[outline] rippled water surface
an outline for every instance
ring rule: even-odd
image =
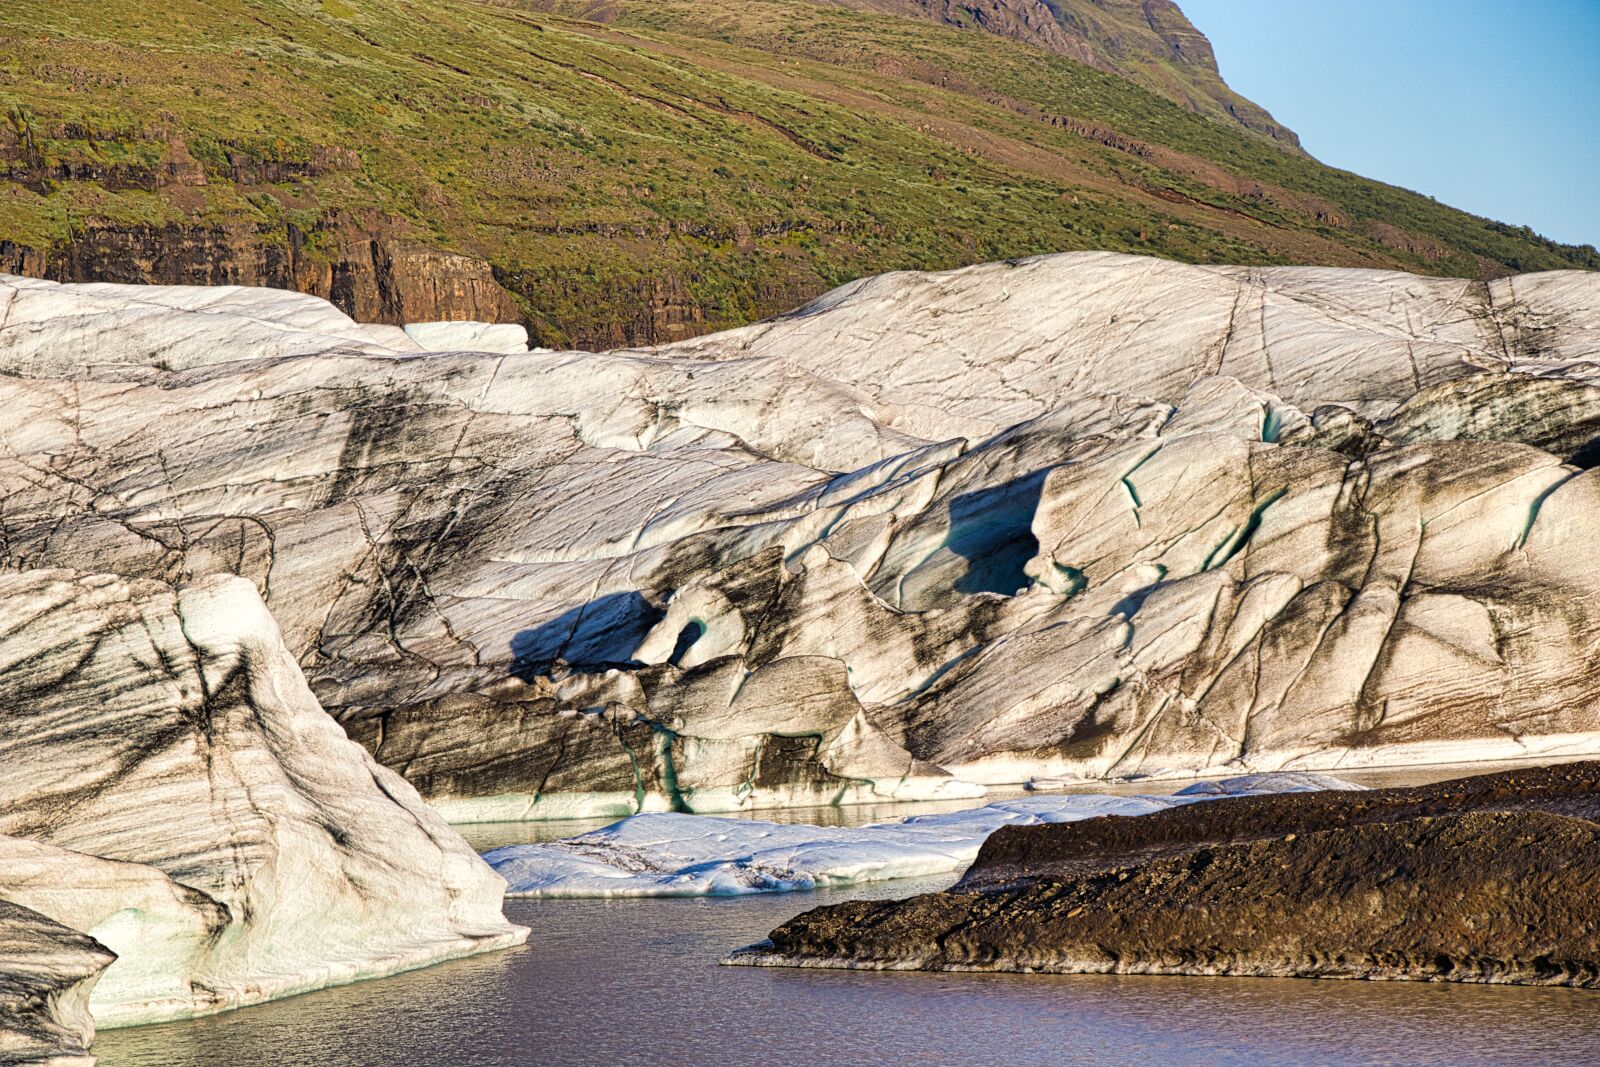
[[[188,1022],[104,1032],[95,1043],[103,1067],[455,1065],[676,1064],[1058,1064],[1594,1064],[1600,1061],[1600,993],[1568,990],[1300,980],[1147,977],[970,975],[729,968],[715,965],[727,950],[754,941],[799,910],[845,898],[899,896],[941,888],[948,879],[886,883],[850,890],[723,899],[509,901],[508,916],[534,929],[530,946]],[[907,812],[902,808],[841,817],[865,822]],[[520,839],[579,830],[547,824]]]

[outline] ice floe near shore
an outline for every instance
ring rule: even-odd
[[[502,847],[483,856],[509,883],[508,895],[534,897],[720,896],[801,890],[955,872],[972,862],[986,837],[1001,826],[1073,822],[1099,816],[1135,816],[1226,796],[1362,788],[1330,775],[1289,773],[1252,775],[1196,784],[1171,795],[1080,794],[1022,798],[949,813],[914,816],[899,821],[851,828],[779,823],[674,813],[636,815],[604,829],[556,842]]]

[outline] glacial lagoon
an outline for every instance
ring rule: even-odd
[[[902,896],[944,888],[952,876],[817,891],[722,898],[599,900],[507,900],[506,917],[535,931],[528,946],[187,1022],[101,1032],[94,1045],[102,1067],[212,1067],[217,1064],[370,1067],[421,1062],[480,1067],[587,1064],[801,1063],[1022,1065],[1148,1063],[1263,1064],[1592,1064],[1600,1041],[1600,1003],[1593,992],[1565,989],[1279,979],[858,972],[721,967],[717,962],[729,949],[761,939],[776,924],[809,907],[849,898]],[[857,824],[960,806],[919,804],[761,812],[758,817]],[[463,826],[475,847],[569,836],[604,822]],[[1397,784],[1438,774],[1360,775],[1369,784]]]
[[[535,929],[530,946],[189,1022],[104,1032],[95,1041],[101,1067],[247,1067],[385,1067],[413,1063],[484,1067],[591,1064],[640,1065],[833,1063],[903,1067],[905,1063],[1013,1065],[1155,1063],[1260,1064],[1592,1064],[1600,1041],[1600,1012],[1593,992],[1566,989],[1260,979],[952,974],[783,970],[716,966],[728,947],[752,941],[800,909],[853,894],[826,891],[728,899],[510,901],[507,917]],[[941,888],[942,882],[901,882],[871,887],[852,895],[890,895]]]

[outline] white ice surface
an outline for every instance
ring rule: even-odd
[[[600,830],[557,842],[503,847],[484,853],[485,860],[509,882],[507,895],[537,897],[717,896],[801,890],[954,872],[970,864],[988,835],[1003,826],[1072,822],[1103,815],[1134,816],[1225,796],[1363,788],[1327,775],[1288,773],[1253,775],[1192,785],[1176,794],[1124,796],[1093,794],[1028,797],[955,812],[911,817],[898,821],[851,828],[776,823],[675,813],[639,814]]]
[[[521,354],[529,352],[529,339],[526,329],[518,323],[489,323],[473,321],[412,322],[404,326],[404,334],[426,351],[471,351]]]

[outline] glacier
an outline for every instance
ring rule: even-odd
[[[1220,797],[1363,788],[1330,775],[1284,772],[1197,783],[1170,795],[1081,794],[1026,797],[948,813],[919,815],[860,827],[828,827],[676,813],[639,814],[597,831],[553,842],[502,847],[484,853],[485,861],[507,880],[509,896],[566,898],[581,897],[719,896],[804,890],[959,872],[972,863],[985,839],[999,827],[1063,823],[1104,816],[1136,816]]]
[[[429,351],[400,328],[359,325],[315,298],[270,290],[86,285],[0,278],[0,399],[16,416],[0,437],[1,565],[20,572],[57,567],[179,584],[222,573],[254,585],[315,697],[355,740],[455,822],[976,796],[985,784],[1047,778],[1171,777],[1515,759],[1591,752],[1600,741],[1600,679],[1584,667],[1600,632],[1600,277],[1576,270],[1472,282],[1357,269],[1197,266],[1108,253],[1071,253],[930,273],[863,278],[775,320],[658,348],[607,352]],[[440,335],[479,345],[488,334],[468,323]]]
[[[527,329],[518,324],[469,321],[439,321],[434,322],[408,323],[401,329],[405,337],[425,351],[472,351],[506,353],[527,353],[529,349]]]

